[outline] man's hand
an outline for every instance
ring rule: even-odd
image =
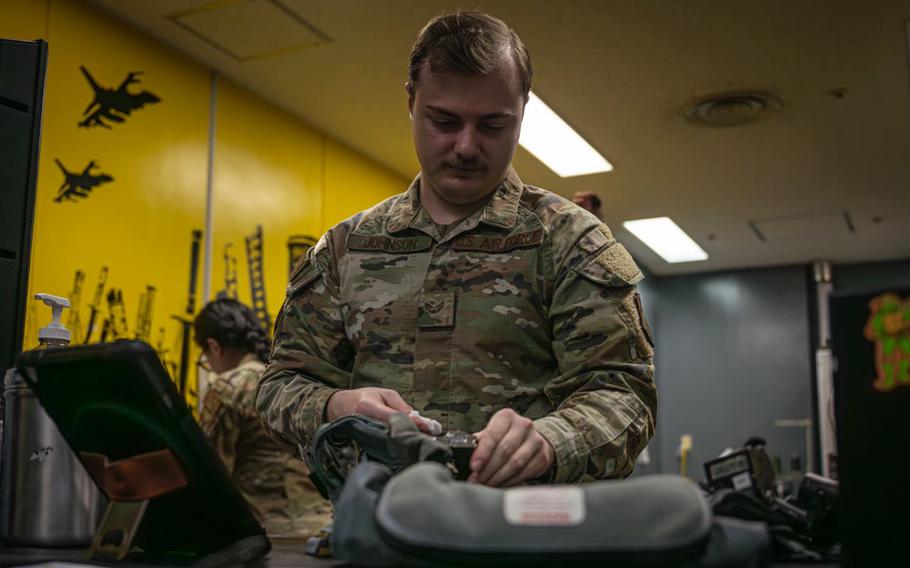
[[[478,441],[470,462],[472,472],[467,481],[493,486],[512,486],[540,476],[547,472],[555,461],[555,453],[549,442],[536,430],[532,421],[507,408],[495,413],[484,430],[476,434]]]
[[[355,414],[377,419],[387,423],[390,415],[399,412],[409,413],[413,410],[395,390],[382,388],[366,387],[357,389],[339,391],[332,395],[327,403],[326,414],[328,421],[333,421],[339,418]],[[421,421],[415,417],[411,417],[412,422],[421,430],[428,433],[428,427]]]

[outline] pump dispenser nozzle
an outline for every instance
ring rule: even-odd
[[[58,343],[68,344],[71,338],[71,331],[64,327],[60,321],[63,308],[69,308],[70,304],[69,299],[65,298],[43,293],[35,294],[35,299],[40,300],[52,308],[52,322],[39,330],[38,334],[39,342],[46,343]]]

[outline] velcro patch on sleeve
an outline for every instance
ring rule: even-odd
[[[622,244],[616,243],[604,249],[587,263],[580,273],[594,281],[612,287],[617,287],[635,284],[642,280],[644,276],[629,253]]]
[[[322,269],[319,263],[310,255],[301,259],[290,278],[287,290],[287,295],[291,297],[317,279],[322,273]]]

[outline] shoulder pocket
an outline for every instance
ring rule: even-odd
[[[295,294],[311,285],[315,280],[321,276],[324,270],[320,255],[322,255],[326,249],[326,238],[324,235],[313,247],[308,250],[306,255],[302,257],[294,269],[289,279],[287,290],[287,298],[293,297]]]
[[[582,275],[596,283],[611,287],[619,287],[633,285],[641,281],[644,276],[629,253],[623,245],[617,242],[603,249],[586,264],[580,271]]]
[[[292,297],[302,290],[306,288],[322,275],[323,270],[319,263],[312,258],[304,258],[297,266],[290,278],[287,290],[287,296]]]

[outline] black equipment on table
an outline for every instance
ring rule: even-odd
[[[765,450],[765,441],[760,438],[750,438],[742,448],[724,453],[719,457],[704,463],[704,467],[707,483],[713,488],[727,487],[737,491],[746,490],[761,498],[774,490],[775,473],[771,462]]]
[[[93,543],[91,562],[159,563],[169,565],[238,565],[264,555],[271,547],[262,529],[167,374],[154,350],[142,341],[121,341],[113,343],[29,352],[19,356],[18,367],[71,448],[102,491],[112,502]]]
[[[765,451],[765,440],[751,437],[742,448],[726,452],[719,457],[704,463],[706,478],[705,487],[709,494],[708,500],[715,514],[768,524],[772,539],[774,559],[780,561],[799,561],[816,562],[838,560],[840,555],[839,539],[835,529],[837,516],[838,482],[810,473],[801,479],[798,491],[793,495],[780,495],[776,482],[776,476],[770,459]]]
[[[357,565],[380,567],[405,566],[545,566],[571,564],[658,567],[754,568],[767,566],[768,531],[759,523],[714,517],[698,488],[683,476],[653,475],[622,481],[602,481],[583,484],[541,485],[502,489],[455,480],[453,445],[461,445],[464,440],[438,439],[420,433],[405,413],[392,415],[388,424],[353,415],[319,427],[305,454],[315,485],[334,501],[336,516],[330,539],[334,557]],[[353,446],[353,454],[344,450]]]

